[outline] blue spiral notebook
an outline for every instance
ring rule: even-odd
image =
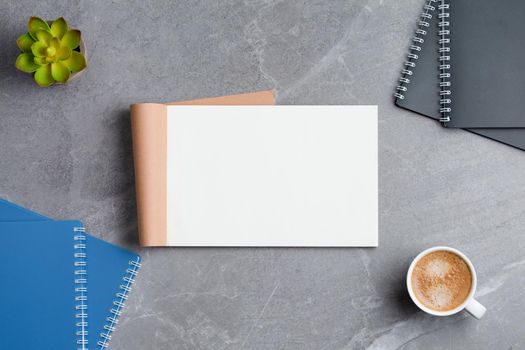
[[[131,289],[140,264],[140,256],[134,253],[99,239],[86,233],[88,277],[88,317],[89,321],[87,341],[90,349],[105,349],[108,345],[125,302]],[[0,198],[0,224],[4,221],[37,221],[36,226],[46,223],[56,223],[46,217],[4,200]]]
[[[84,229],[79,221],[49,221],[45,222],[0,222],[0,309],[2,314],[0,318],[0,349],[86,349],[87,331],[86,268],[86,249]]]

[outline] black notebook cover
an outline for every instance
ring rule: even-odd
[[[525,68],[525,45],[523,23],[525,19],[525,0],[444,0],[446,16],[443,20],[449,23],[449,33],[445,36],[450,39],[449,47],[450,65],[450,96],[451,102],[450,121],[444,124],[448,127],[473,128],[525,128]]]
[[[427,0],[423,14],[418,24],[418,28],[413,42],[411,46],[411,54],[405,65],[403,75],[397,89],[395,102],[398,106],[437,120],[441,118],[440,107],[440,94],[439,61],[440,57],[438,39],[438,0]],[[466,129],[469,131],[488,138],[525,150],[525,129],[479,129]]]

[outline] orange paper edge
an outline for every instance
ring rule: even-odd
[[[166,196],[167,180],[167,105],[274,105],[275,101],[272,90],[249,93],[176,102],[170,102],[165,104],[153,103],[140,103],[131,105],[131,125],[132,131],[134,164],[139,237],[140,246],[167,246],[167,200]]]

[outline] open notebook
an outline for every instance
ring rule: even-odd
[[[140,104],[132,106],[132,124],[139,226],[141,244],[148,246],[376,246],[378,241],[377,114],[377,106],[168,106],[161,104]]]
[[[89,253],[86,259],[88,275],[88,283],[89,289],[86,303],[89,307],[89,315],[86,319],[89,324],[84,341],[87,349],[103,349],[107,347],[120,315],[140,265],[140,257],[136,254],[106,242],[84,232],[84,228],[76,230],[85,235],[85,242]],[[52,221],[48,218],[0,198],[0,229],[7,225],[21,231],[30,228],[41,234],[38,239],[48,241],[41,248],[48,247],[46,257],[50,258],[61,252],[59,246],[55,247],[55,242],[59,240],[63,234],[56,227],[60,228],[63,223]],[[59,276],[55,287],[49,280],[44,287],[48,288],[61,288],[62,284],[73,282]],[[66,314],[55,308],[54,313],[59,316]],[[27,240],[28,236],[20,235],[20,240]],[[56,331],[50,331],[48,336],[55,336]],[[57,346],[56,349],[68,349],[73,347],[63,347]],[[28,249],[40,250],[29,244]],[[59,296],[65,300],[64,290]],[[68,261],[59,254],[55,257]],[[32,254],[37,259],[43,261],[40,256]],[[20,286],[12,292],[19,293]],[[75,227],[80,226],[78,222],[73,222]],[[36,323],[40,320],[33,317]],[[66,252],[70,256],[71,250]],[[2,244],[0,248],[7,247]],[[20,258],[22,253],[18,252]],[[10,237],[0,237],[6,239]],[[69,248],[73,248],[72,243]],[[5,349],[1,345],[0,349]]]

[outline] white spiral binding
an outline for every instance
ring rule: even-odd
[[[75,297],[75,304],[76,314],[75,312],[76,324],[77,350],[86,350],[88,346],[88,317],[87,310],[88,306],[87,301],[87,281],[86,276],[87,272],[86,267],[86,242],[85,229],[82,227],[75,227],[74,230],[75,233],[74,238],[74,251]]]
[[[446,0],[442,0],[438,7],[439,11],[439,30],[438,34],[439,38],[439,50],[440,56],[439,60],[440,78],[440,114],[441,112],[440,122],[445,123],[450,122],[451,118],[451,89],[450,91],[451,84],[450,80],[451,75],[450,70],[451,67],[450,62],[450,37],[449,39],[450,32],[449,28],[450,24],[449,18],[450,16],[449,9],[449,5]]]
[[[410,51],[407,56],[408,60],[404,62],[404,67],[401,71],[402,75],[399,79],[399,85],[397,85],[394,95],[395,98],[403,99],[405,98],[404,94],[407,90],[407,86],[410,82],[410,78],[413,73],[412,68],[416,67],[417,61],[419,58],[418,52],[420,52],[422,47],[418,45],[424,43],[427,33],[426,27],[427,29],[430,25],[429,21],[432,17],[436,7],[432,5],[439,0],[428,0],[424,7],[424,12],[419,16],[421,17],[418,22],[418,26],[415,32],[415,35],[412,40],[413,42],[410,46]]]
[[[137,276],[138,270],[141,266],[140,257],[137,257],[136,260],[129,261],[129,266],[126,270],[126,274],[123,278],[123,282],[119,287],[120,291],[116,293],[116,298],[113,302],[113,307],[110,311],[110,315],[106,319],[107,323],[104,327],[104,332],[99,335],[101,339],[97,343],[98,349],[102,350],[107,348],[110,340],[117,324],[118,324],[118,319],[121,314],[130,291],[135,281],[135,277]]]

